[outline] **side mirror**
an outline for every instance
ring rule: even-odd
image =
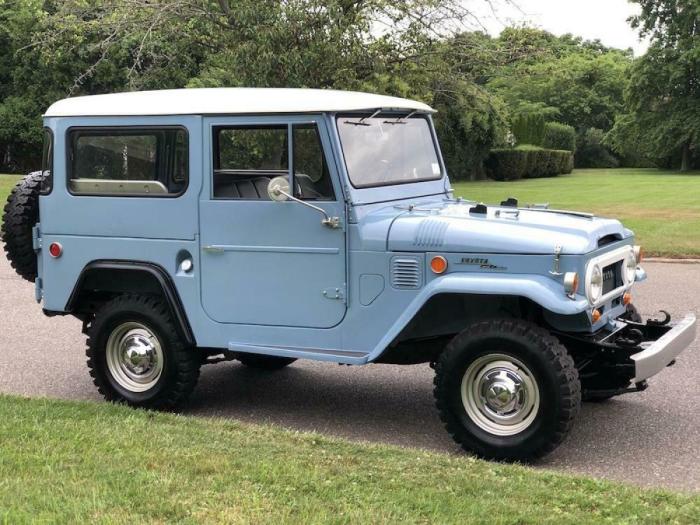
[[[340,221],[340,217],[330,217],[325,210],[293,196],[290,192],[290,187],[288,178],[284,176],[279,176],[272,179],[268,184],[267,190],[269,198],[273,201],[280,202],[284,202],[290,200],[298,203],[315,210],[323,215],[322,224],[332,229],[337,229],[341,227]]]
[[[285,176],[279,176],[274,178],[268,183],[267,192],[270,199],[274,201],[281,202],[289,200],[290,190],[289,179]]]

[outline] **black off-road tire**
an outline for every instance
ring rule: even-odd
[[[435,365],[434,395],[440,416],[448,432],[464,450],[487,459],[510,461],[528,461],[545,455],[555,449],[566,437],[580,408],[581,398],[581,387],[574,362],[563,345],[547,331],[531,323],[515,319],[480,321],[455,336],[442,353]],[[461,388],[462,380],[470,365],[477,359],[491,354],[502,354],[515,358],[529,368],[539,391],[539,406],[531,423],[516,435],[500,436],[485,430],[469,416],[462,400]]]
[[[107,401],[118,403],[125,403],[131,406],[162,410],[172,410],[183,404],[194,389],[199,378],[201,359],[197,349],[189,347],[181,338],[173,321],[167,304],[157,297],[133,294],[125,294],[116,297],[103,305],[96,313],[87,330],[87,365],[96,387]],[[163,371],[154,386],[143,392],[134,392],[125,388],[117,382],[107,364],[106,347],[110,334],[125,322],[137,322],[143,324],[157,337],[163,352]]]
[[[258,354],[246,353],[240,353],[237,359],[244,365],[251,368],[269,371],[272,371],[282,369],[296,361],[296,358],[288,358],[276,356],[270,356]]]
[[[33,246],[32,230],[39,220],[39,197],[44,174],[39,171],[30,173],[19,182],[11,192],[4,207],[1,237],[6,255],[11,265],[20,276],[33,283],[37,276],[37,258]]]

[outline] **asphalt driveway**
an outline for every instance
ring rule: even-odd
[[[312,430],[356,440],[376,441],[460,453],[443,429],[435,411],[431,389],[433,372],[427,365],[413,366],[372,365],[363,367],[349,367],[326,363],[298,362],[283,371],[268,374],[249,370],[237,363],[226,363],[204,367],[199,385],[184,413],[278,424],[299,430]],[[586,404],[570,437],[558,450],[537,464],[541,467],[587,474],[646,485],[700,491],[700,354],[697,343],[679,359],[677,365],[651,380],[648,391],[621,397],[604,404]],[[85,367],[84,344],[79,322],[71,318],[45,318],[34,301],[33,286],[17,277],[0,255],[0,392],[85,400],[99,400]],[[643,314],[651,315],[662,306],[675,316],[700,311],[700,264],[644,264],[650,280],[636,288],[636,303]]]

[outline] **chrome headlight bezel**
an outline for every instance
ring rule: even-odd
[[[591,304],[595,304],[602,296],[603,288],[603,275],[602,270],[599,264],[594,263],[588,273],[587,271],[588,277],[586,283],[586,294],[588,299]]]
[[[636,255],[632,254],[625,258],[623,262],[622,271],[624,282],[626,286],[630,286],[634,283],[636,279],[637,261],[635,256]]]

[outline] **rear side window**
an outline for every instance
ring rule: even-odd
[[[40,194],[47,195],[51,192],[53,184],[53,132],[48,128],[44,128],[42,159],[42,164],[41,169],[44,177],[41,183]]]
[[[86,195],[163,196],[182,195],[188,184],[188,140],[186,131],[181,128],[152,128],[124,129],[104,128],[95,130],[78,129],[70,131],[69,140],[70,153],[69,186],[72,193]]]

